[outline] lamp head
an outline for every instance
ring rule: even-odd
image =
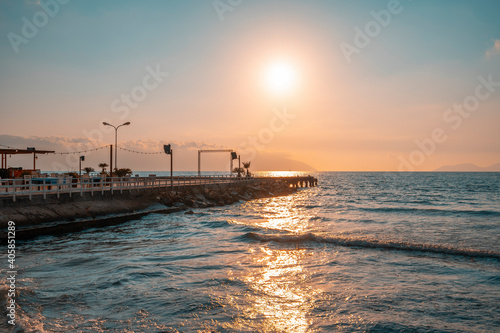
[[[126,125],[124,126],[129,125],[130,125],[130,122],[127,122],[121,125]]]
[[[103,125],[110,126],[111,126],[109,123],[105,122],[103,122]]]

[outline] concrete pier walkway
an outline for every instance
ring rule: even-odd
[[[202,186],[251,183],[270,178],[284,181],[292,187],[308,187],[317,186],[318,181],[315,177],[309,176],[285,177],[243,177],[221,176],[191,176],[161,177],[152,176],[148,177],[124,177],[90,178],[86,177],[78,178],[67,177],[49,178],[5,179],[0,179],[0,208],[12,206],[12,202],[20,201],[27,204],[44,200],[55,200],[67,197],[71,198],[76,196],[90,198],[95,196],[102,197],[116,194],[156,190],[173,190],[184,189],[194,186]]]
[[[191,177],[190,181],[177,179],[179,181],[172,187],[160,182],[153,186],[146,182],[147,186],[141,187],[109,188],[93,192],[85,191],[61,191],[50,194],[31,193],[31,196],[18,194],[15,202],[11,197],[3,195],[0,199],[0,224],[3,228],[8,221],[14,221],[21,240],[43,235],[56,234],[82,230],[93,227],[106,226],[117,224],[152,213],[170,213],[194,207],[204,208],[230,204],[243,200],[250,200],[264,197],[286,195],[294,193],[298,187],[317,186],[317,179],[313,177],[248,177],[244,178],[230,177],[216,179],[210,178]],[[3,236],[0,231],[0,242],[6,241]]]

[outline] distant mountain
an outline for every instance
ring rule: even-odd
[[[474,164],[470,163],[463,163],[465,164],[451,165],[447,165],[436,169],[435,171],[448,172],[454,172],[452,171],[459,172],[500,172],[500,163],[497,163],[487,167],[480,167]]]
[[[314,167],[304,162],[292,159],[288,156],[283,154],[270,153],[266,152],[261,152],[256,156],[252,162],[251,167],[254,171],[309,171],[313,172],[317,171]]]

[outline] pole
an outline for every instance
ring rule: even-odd
[[[36,155],[37,154],[33,153],[33,170],[36,170]]]
[[[239,164],[238,169],[238,175],[240,178],[241,170],[241,155],[238,156],[239,163],[238,166]]]
[[[130,125],[130,122],[127,122],[122,124],[118,126],[115,126],[106,122],[103,122],[103,125],[113,127],[115,130],[115,169],[117,169],[117,148],[118,150],[117,143],[117,134],[118,128],[120,128],[122,126],[126,126]],[[112,154],[111,152],[110,161],[111,168],[110,172],[112,176],[113,173],[112,161]]]
[[[110,145],[110,175],[112,178],[113,174],[113,145]]]
[[[81,180],[81,172],[82,168],[81,167],[82,158],[80,155],[79,160],[79,176]]]
[[[117,142],[117,134],[118,128],[115,128],[115,169],[118,169],[117,164],[117,149],[118,151]]]
[[[173,190],[173,149],[171,149],[170,157],[171,155],[170,161],[171,159],[170,164],[170,170],[171,176],[170,174],[171,182],[171,190]]]
[[[201,176],[201,151],[198,151],[198,176]]]

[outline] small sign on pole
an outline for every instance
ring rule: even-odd
[[[165,153],[170,155],[170,174],[171,190],[173,190],[173,151],[170,144],[166,145],[164,145],[164,151]]]

